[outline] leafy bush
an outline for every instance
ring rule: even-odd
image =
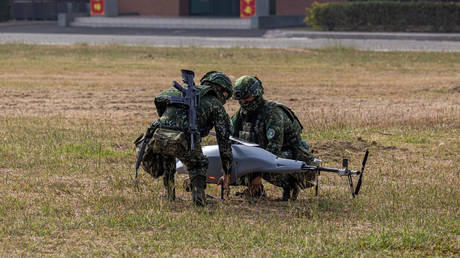
[[[345,30],[368,31],[428,31],[445,32],[460,31],[460,4],[451,2],[435,3],[437,2],[388,2],[372,1],[370,2],[325,3],[314,3],[311,8],[307,9],[307,16],[304,21],[313,28],[325,30]]]

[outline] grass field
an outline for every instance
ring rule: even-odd
[[[18,45],[0,45],[0,256],[334,256],[460,256],[460,53],[363,52],[345,48],[276,50],[124,47],[115,46],[99,47],[79,45],[69,47]],[[180,78],[180,68],[194,69],[198,77],[210,70],[219,70],[229,75],[232,80],[246,74],[257,75],[263,82],[267,97],[291,106],[304,125],[304,137],[328,167],[339,167],[342,157],[350,158],[352,168],[359,169],[364,149],[369,148],[370,154],[363,187],[358,198],[351,199],[346,179],[322,173],[319,198],[309,189],[302,191],[298,201],[290,203],[275,202],[282,190],[267,184],[269,199],[253,204],[234,197],[224,204],[216,202],[203,209],[193,207],[182,185],[183,176],[177,180],[179,201],[172,203],[165,200],[162,182],[142,172],[138,189],[133,186],[135,158],[132,141],[156,118],[153,97]],[[239,106],[234,100],[225,106],[231,116]],[[206,192],[216,195],[219,189],[211,185]],[[232,188],[233,193],[242,188]]]

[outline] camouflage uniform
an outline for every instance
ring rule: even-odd
[[[208,161],[202,152],[200,143],[202,138],[208,135],[210,130],[214,127],[216,132],[223,167],[225,172],[229,174],[232,161],[231,143],[229,139],[230,133],[230,119],[223,106],[228,98],[232,95],[231,81],[224,75],[218,72],[213,71],[206,74],[201,80],[202,85],[195,86],[200,94],[200,101],[196,113],[196,122],[199,134],[194,136],[194,149],[190,150],[190,136],[189,129],[188,108],[182,105],[169,103],[169,96],[182,96],[181,92],[173,88],[164,91],[155,98],[155,104],[160,118],[151,125],[153,136],[148,145],[150,151],[146,150],[142,163],[143,169],[156,178],[163,175],[164,184],[171,199],[175,198],[174,184],[175,164],[175,158],[181,160],[188,168],[192,190],[192,198],[196,205],[205,205],[204,190],[206,186],[206,181]],[[224,96],[223,91],[227,91],[228,97]],[[218,90],[218,86],[223,90]]]
[[[247,76],[243,76],[236,81],[234,87],[235,99],[239,100],[254,97],[254,100],[247,103],[240,103],[241,107],[232,118],[232,135],[245,140],[259,144],[261,147],[280,157],[304,161],[308,164],[313,164],[313,157],[312,153],[308,151],[308,145],[301,139],[302,127],[301,123],[291,109],[281,104],[263,99],[263,88],[261,82],[257,77]],[[300,188],[302,189],[313,186],[314,173],[308,173],[300,172],[298,173],[285,174],[267,173],[262,174],[263,179],[275,185],[283,188],[283,200],[291,199],[296,200]],[[260,175],[260,173],[255,173],[247,178],[245,183],[249,184],[251,180]]]

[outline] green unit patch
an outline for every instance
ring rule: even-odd
[[[275,130],[271,128],[270,127],[267,131],[267,139],[269,139],[269,140],[273,138],[275,135]]]

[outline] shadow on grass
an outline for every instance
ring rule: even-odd
[[[162,197],[156,200],[162,202],[161,206],[174,213],[181,213],[185,210],[191,211],[195,209],[208,215],[231,215],[236,218],[241,218],[248,219],[252,218],[267,219],[271,218],[284,219],[288,218],[297,219],[311,219],[314,217],[326,215],[328,218],[331,214],[335,214],[334,217],[349,212],[345,205],[347,201],[333,200],[320,197],[315,197],[299,200],[292,202],[282,202],[270,199],[262,200],[255,202],[233,198],[223,201],[219,199],[209,199],[207,206],[204,208],[195,207],[190,200],[181,199],[174,201],[169,201]]]

